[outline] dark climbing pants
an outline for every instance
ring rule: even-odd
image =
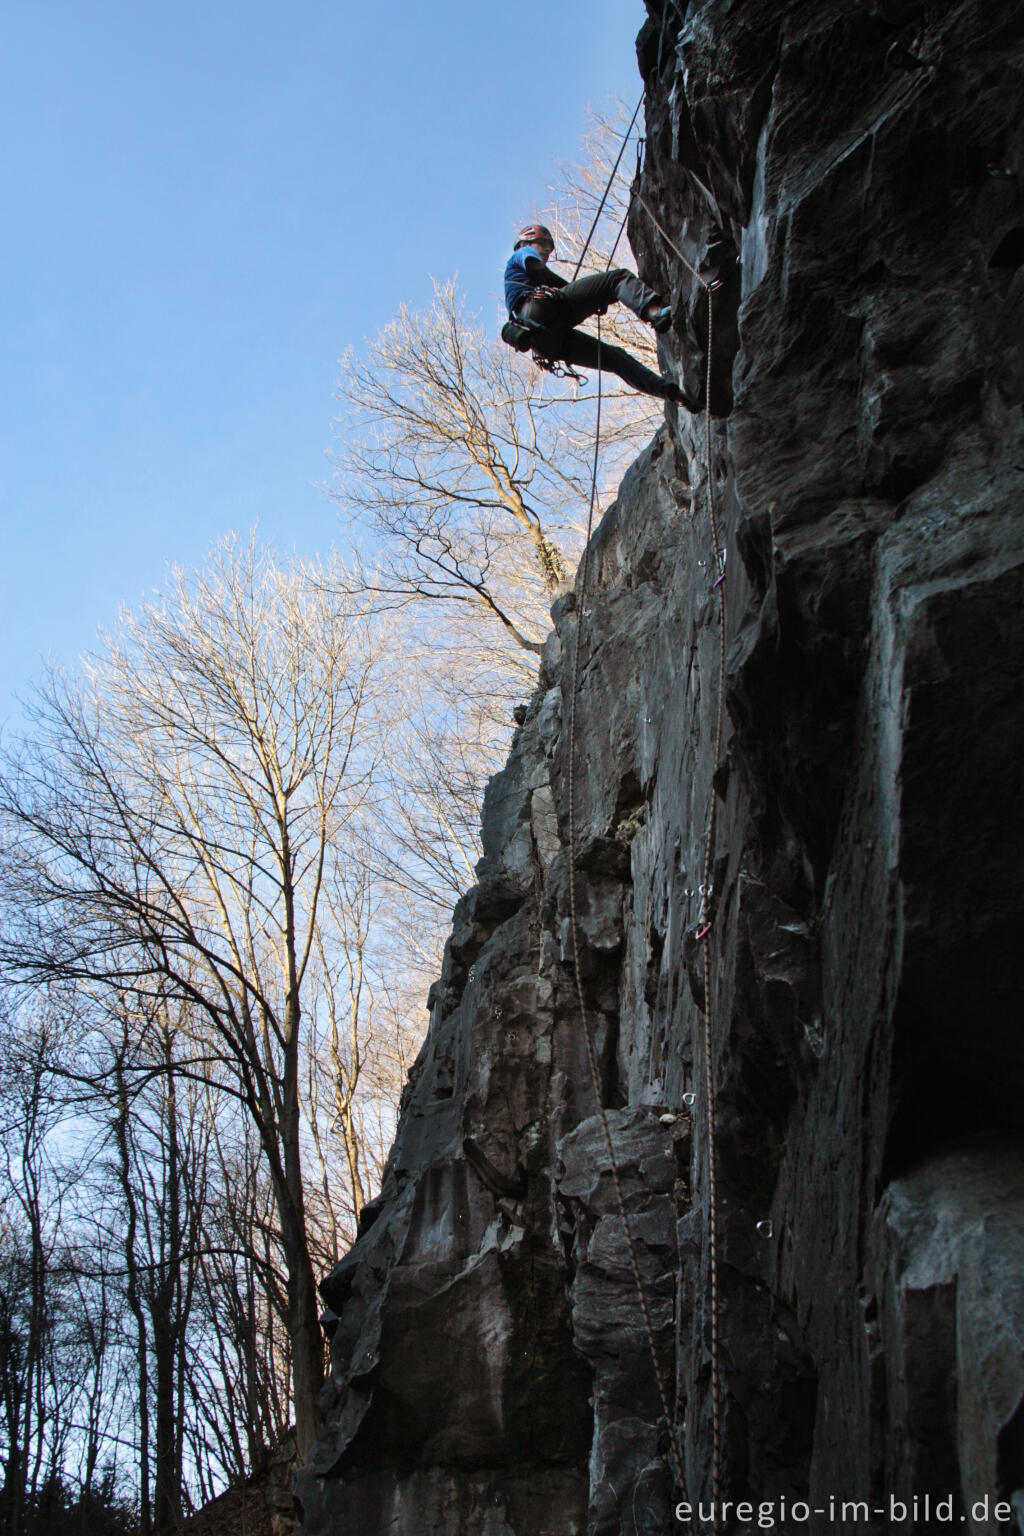
[[[572,282],[550,293],[538,294],[526,300],[518,309],[523,318],[544,325],[544,330],[536,334],[535,349],[543,356],[575,366],[593,368],[598,367],[598,344],[596,338],[574,328],[582,322],[603,311],[613,302],[623,302],[639,316],[652,303],[661,304],[658,295],[627,269],[611,269]],[[666,399],[671,383],[646,367],[624,349],[602,341],[600,345],[600,365],[636,390],[660,398]]]

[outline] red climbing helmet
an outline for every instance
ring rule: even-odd
[[[523,228],[519,233],[516,240],[514,249],[518,249],[522,244],[532,245],[540,242],[549,244],[553,253],[555,248],[555,242],[550,230],[542,224],[535,224]]]

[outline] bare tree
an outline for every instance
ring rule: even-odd
[[[592,383],[570,390],[506,347],[497,337],[498,319],[484,327],[452,279],[435,283],[433,303],[420,314],[406,308],[361,352],[350,351],[342,361],[334,496],[357,544],[362,539],[361,582],[380,604],[401,608],[402,648],[415,657],[404,683],[408,698],[401,733],[388,757],[391,814],[385,839],[375,840],[373,865],[444,921],[452,899],[473,882],[480,794],[507,745],[512,704],[535,684],[537,657],[550,630],[549,605],[571,577],[581,548],[593,471],[596,391]],[[587,272],[626,262],[622,233],[634,166],[628,145],[586,254],[582,250],[630,123],[622,108],[593,118],[580,164],[559,167],[547,210],[531,208],[557,231],[562,262]],[[661,417],[662,404],[634,394],[612,377],[604,379],[597,515]],[[604,335],[633,348],[656,367],[652,331],[619,305],[602,322]]]
[[[7,763],[0,789],[0,814],[8,831],[4,868],[15,911],[0,952],[9,974],[27,982],[63,978],[149,998],[180,1000],[195,1032],[179,1070],[212,1079],[244,1109],[258,1137],[273,1196],[287,1279],[287,1319],[298,1446],[304,1457],[316,1432],[315,1395],[322,1381],[323,1353],[307,1227],[300,1092],[305,991],[317,957],[325,878],[344,853],[346,823],[367,793],[374,764],[368,726],[374,709],[374,646],[337,576],[281,566],[250,544],[225,543],[206,573],[174,573],[165,602],[128,615],[81,687],[54,677],[37,705],[38,737]]]
[[[291,1378],[287,1331],[287,1281],[278,1237],[274,1196],[258,1140],[245,1116],[227,1117],[211,1098],[209,1105],[211,1137],[211,1187],[206,1225],[207,1242],[198,1279],[196,1305],[202,1324],[202,1350],[191,1359],[188,1380],[192,1409],[185,1430],[203,1494],[211,1497],[220,1479],[236,1483],[264,1464],[270,1451],[284,1440],[288,1431]]]
[[[420,924],[418,945],[414,915],[423,909],[360,859],[334,871],[325,893],[333,916],[334,966],[323,955],[309,1061],[308,1120],[321,1172],[322,1251],[325,1262],[335,1263],[343,1247],[354,1241],[362,1207],[376,1193],[395,1127],[397,1107],[409,1064],[421,1041],[426,1018],[424,1001],[440,957],[440,944],[431,944],[431,923]]]
[[[37,1014],[26,1029],[8,1022],[0,1062],[0,1456],[4,1464],[0,1511],[6,1536],[37,1530],[39,1503],[62,1481],[71,1430],[82,1395],[88,1396],[87,1368],[83,1355],[84,1335],[74,1312],[73,1255],[62,1220],[73,1177],[54,1157],[54,1142],[64,1110],[48,1091],[46,1018]]]
[[[204,573],[175,573],[165,599],[125,617],[80,682],[53,676],[39,700],[36,739],[6,758],[0,783],[0,883],[11,912],[0,938],[0,963],[15,980],[86,988],[93,1057],[61,1068],[77,1089],[76,1112],[93,1127],[68,1170],[48,1170],[44,1077],[35,1078],[35,1165],[46,1178],[13,1196],[14,1158],[1,1225],[0,1388],[16,1434],[5,1460],[21,1511],[59,1493],[77,1456],[82,1499],[103,1482],[105,1454],[137,1458],[144,1528],[174,1528],[186,1507],[253,1469],[286,1429],[292,1400],[300,1454],[311,1444],[323,1358],[313,1276],[353,1238],[361,1209],[377,1188],[451,902],[474,878],[480,788],[508,736],[510,703],[533,683],[552,599],[569,579],[581,545],[592,467],[595,389],[553,385],[470,317],[454,282],[439,283],[427,313],[399,315],[362,357],[345,360],[337,499],[370,536],[356,573],[286,567],[252,545],[225,544]],[[599,125],[587,164],[565,171],[548,217],[572,261],[616,150],[612,121]],[[660,408],[616,386],[604,392],[600,502],[651,429]],[[75,1192],[75,1233],[56,1246],[44,1187]],[[621,188],[615,189],[584,270],[607,261],[621,224]],[[606,319],[604,333],[649,350],[649,334],[624,315]],[[74,1298],[75,1328],[59,1327],[56,1295]],[[355,606],[370,591],[379,613],[372,629]]]
[[[590,486],[595,421],[593,389],[567,395],[534,366],[506,347],[469,312],[454,279],[435,283],[434,300],[424,313],[403,308],[361,355],[351,350],[341,362],[336,495],[344,516],[360,519],[372,529],[379,568],[374,586],[383,595],[458,604],[467,610],[479,640],[495,622],[509,645],[536,652],[548,627],[547,606],[576,563]],[[559,233],[563,257],[574,264],[601,200],[628,124],[621,112],[594,119],[585,143],[584,163],[561,168],[545,217]],[[650,436],[662,407],[606,379],[602,431],[605,449],[601,487],[616,486],[625,463]],[[584,273],[623,259],[620,248],[631,168],[616,177],[582,266]],[[624,339],[653,363],[657,354],[649,329],[617,306],[604,322],[604,335]]]
[[[351,351],[342,362],[338,499],[346,512],[363,518],[378,537],[381,568],[373,584],[379,594],[399,600],[415,597],[461,606],[499,626],[510,643],[532,653],[540,652],[546,604],[565,579],[576,533],[571,520],[548,515],[548,503],[578,500],[585,470],[567,449],[556,455],[552,438],[559,431],[514,353],[491,342],[467,314],[454,282],[436,284],[434,302],[424,315],[404,308],[360,357]]]
[[[137,1419],[139,1514],[142,1535],[178,1529],[184,1492],[183,1453],[195,1290],[206,1252],[203,1234],[208,1199],[209,1123],[202,1111],[208,1088],[181,1069],[179,1040],[195,1032],[182,1028],[182,1001],[127,994],[109,998],[100,1030],[94,1030],[94,1061],[63,1071],[64,1080],[76,1079],[79,1105],[105,1131],[107,1151],[100,1150],[99,1167],[105,1178],[90,1177],[90,1189],[101,1201],[92,1226],[104,1236],[90,1247],[102,1255],[102,1267],[92,1275],[105,1288],[116,1275],[131,1319],[131,1338],[125,1351],[134,1366],[132,1401]]]

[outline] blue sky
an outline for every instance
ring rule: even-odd
[[[646,16],[641,0],[566,0],[532,11],[459,0],[271,4],[264,0],[181,0],[173,7],[118,0],[9,0],[0,65],[0,329],[0,517],[2,521],[0,721],[19,726],[19,705],[46,656],[70,665],[124,602],[134,603],[160,585],[168,562],[197,563],[217,535],[256,524],[282,549],[324,550],[340,536],[335,508],[317,488],[328,476],[337,358],[391,319],[400,304],[426,304],[432,278],[458,274],[474,308],[496,317],[500,273],[516,223],[530,214],[558,159],[575,158],[587,105],[640,96],[633,41]]]

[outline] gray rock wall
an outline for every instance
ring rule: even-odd
[[[1024,561],[1024,19],[1018,4],[724,0],[682,7],[654,0],[637,51],[649,93],[643,195],[690,258],[725,279],[715,298],[712,468],[726,556],[725,740],[713,762],[719,650],[718,558],[709,533],[704,418],[672,417],[631,470],[591,544],[588,589],[557,603],[541,675],[505,769],[487,789],[479,883],[459,905],[380,1199],[365,1213],[360,1241],[322,1285],[333,1343],[324,1432],[296,1488],[309,1536],[632,1536],[681,1528],[672,1507],[713,1495],[708,1123],[716,1130],[722,1496],[771,1503],[778,1530],[939,1531],[938,1499],[972,1536],[1000,1529],[991,1507],[1024,1487],[1024,811],[1021,715]],[[673,1477],[656,1378],[590,1077],[572,974],[567,867],[568,692],[577,637],[577,855],[583,983],[627,1215],[684,1466],[686,1495]],[[702,394],[707,300],[636,203],[630,229],[641,273],[672,295],[677,322],[664,356]],[[711,933],[697,938],[710,798],[715,797]],[[714,1104],[705,1091],[704,1004],[710,1006]],[[787,1523],[782,1500],[824,1511]],[[840,1501],[866,1500],[868,1516],[836,1514]],[[710,945],[711,998],[704,1000],[703,945]]]

